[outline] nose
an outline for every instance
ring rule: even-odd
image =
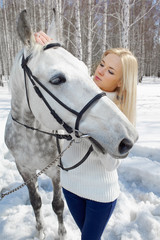
[[[98,72],[101,76],[104,75],[105,69],[104,68],[100,68],[99,67]]]
[[[128,153],[128,152],[133,146],[133,144],[129,139],[125,138],[120,142],[119,149],[119,153],[122,154]]]

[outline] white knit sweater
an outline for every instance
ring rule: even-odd
[[[110,202],[115,200],[119,195],[120,190],[119,188],[117,170],[116,170],[120,163],[120,160],[112,158],[109,154],[105,155],[99,153],[98,155],[94,150],[83,164],[78,167],[72,170],[66,171],[61,169],[61,181],[62,187],[75,194],[82,197],[92,200],[102,202]],[[82,159],[88,150],[91,144],[88,139],[84,139],[79,143],[74,143],[65,153],[62,158],[62,162],[65,167],[70,167],[74,165]],[[115,95],[113,93],[107,96],[112,100]],[[65,141],[64,148],[69,144]]]

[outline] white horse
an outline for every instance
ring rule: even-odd
[[[12,96],[11,105],[11,110],[6,124],[5,141],[15,159],[18,170],[25,182],[33,176],[37,170],[41,170],[58,156],[58,154],[55,136],[46,134],[46,132],[52,134],[54,130],[66,130],[68,135],[72,132],[72,137],[76,138],[88,136],[92,143],[95,151],[102,151],[118,158],[122,158],[126,156],[138,137],[137,133],[135,129],[117,107],[106,96],[95,84],[89,76],[87,68],[84,63],[80,61],[58,44],[50,44],[44,47],[37,44],[34,39],[33,34],[25,10],[20,15],[18,22],[18,32],[24,44],[24,49],[19,52],[14,62],[11,74],[11,92]],[[59,225],[58,232],[61,240],[66,232],[63,222],[63,212],[64,204],[61,195],[59,162],[55,161],[54,165],[45,172],[52,180],[54,192],[52,205],[54,211],[57,215]],[[40,239],[44,239],[44,229],[43,218],[41,214],[41,199],[38,190],[37,179],[33,179],[27,186],[29,191],[30,201],[34,210]]]

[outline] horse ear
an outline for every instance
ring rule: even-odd
[[[51,23],[48,29],[47,34],[49,36],[53,39],[53,42],[59,42],[60,39],[58,39],[58,34],[57,30],[58,32],[57,25],[57,20],[56,11],[54,7],[53,9],[53,18]]]
[[[24,10],[19,14],[17,25],[17,31],[19,36],[21,40],[24,44],[25,45],[31,47],[35,42],[33,32],[31,27],[30,22],[27,17],[27,12],[28,11]]]

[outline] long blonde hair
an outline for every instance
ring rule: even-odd
[[[136,107],[137,89],[138,71],[138,67],[137,60],[133,54],[127,49],[123,48],[114,48],[108,50],[104,53],[102,58],[103,58],[109,54],[115,54],[121,58],[123,75],[121,87],[118,87],[116,90],[117,93],[114,101],[115,103],[126,116],[134,126],[136,123]]]

